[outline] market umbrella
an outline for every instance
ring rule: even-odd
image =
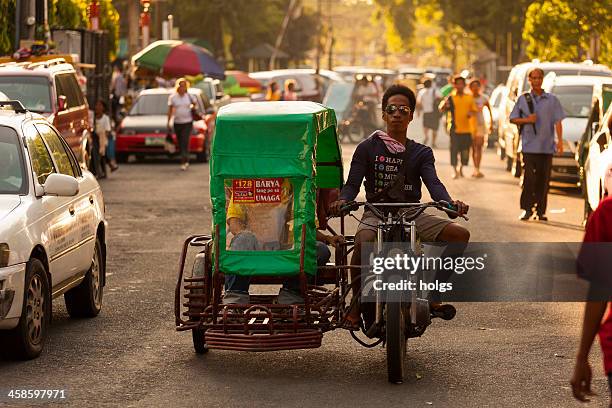
[[[217,62],[209,51],[196,45],[174,40],[160,40],[151,44],[133,56],[132,61],[133,65],[156,71],[165,76],[176,76],[204,74],[212,78],[221,79],[225,78],[224,71]]]

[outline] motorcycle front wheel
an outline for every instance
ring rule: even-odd
[[[407,348],[406,325],[406,309],[401,301],[392,301],[386,303],[385,308],[386,314],[385,318],[386,352],[387,361],[388,381],[392,383],[401,384],[404,378],[406,350]]]

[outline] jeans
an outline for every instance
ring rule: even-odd
[[[450,160],[453,167],[456,167],[458,163],[457,156],[460,155],[461,164],[464,166],[468,165],[469,159],[469,151],[472,143],[471,134],[467,133],[456,133],[453,131],[451,131],[450,140],[450,152],[451,156]]]
[[[225,292],[236,292],[246,294],[249,292],[250,280],[250,276],[244,276],[233,274],[228,274],[225,278]],[[331,252],[327,245],[321,241],[317,241],[317,266],[324,266],[329,260],[331,256]],[[288,290],[299,293],[300,291],[300,283],[299,276],[295,276],[287,279],[283,282],[282,287]],[[308,276],[309,280],[312,277]]]
[[[178,144],[181,159],[188,162],[189,154],[189,143],[193,125],[191,121],[187,123],[174,123],[174,129]]]

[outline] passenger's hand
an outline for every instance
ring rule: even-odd
[[[563,140],[558,140],[557,143],[557,154],[558,152],[560,154],[564,152]]]
[[[531,114],[525,118],[525,122],[528,123],[536,123],[537,117],[538,116],[534,113],[532,114]]]
[[[327,237],[327,244],[332,246],[337,249],[339,245],[344,243],[346,241],[345,240],[344,236],[340,235],[332,235]]]
[[[573,396],[578,400],[584,402],[590,401],[587,397],[593,395],[591,388],[592,371],[587,358],[581,358],[577,358],[571,383]]]
[[[457,208],[457,212],[461,215],[463,215],[467,214],[469,210],[469,206],[461,201],[457,200],[456,200],[451,203]]]
[[[330,208],[330,212],[331,214],[336,216],[340,215],[341,209],[342,206],[346,204],[346,200],[343,200],[341,199],[331,203]]]

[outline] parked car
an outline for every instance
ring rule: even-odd
[[[551,179],[567,181],[578,185],[580,180],[579,173],[579,165],[575,157],[579,143],[586,129],[592,107],[594,95],[597,89],[601,89],[602,84],[609,82],[612,86],[612,78],[597,76],[557,76],[553,73],[549,73],[545,78],[543,87],[545,91],[554,94],[560,101],[566,117],[562,122],[563,126],[564,152],[555,154],[553,158]]]
[[[499,129],[499,136],[498,143],[504,150],[507,163],[507,170],[511,171],[515,177],[519,177],[521,173],[520,159],[517,159],[517,153],[519,144],[518,129],[515,125],[510,123],[509,118],[511,112],[519,96],[528,91],[530,87],[527,76],[530,69],[534,67],[538,67],[542,69],[545,75],[553,71],[558,76],[575,75],[582,76],[593,76],[612,77],[612,71],[607,67],[603,65],[596,65],[589,62],[579,63],[553,62],[540,62],[535,60],[531,62],[519,64],[513,67],[509,75],[506,85],[508,89],[508,96],[506,100],[505,107]]]
[[[30,111],[44,115],[50,123],[55,126],[71,148],[81,165],[86,166],[88,159],[88,148],[87,144],[90,127],[88,112],[88,103],[78,83],[75,69],[62,58],[57,58],[45,61],[33,63],[8,63],[0,64],[0,90],[10,99],[18,100]]]
[[[207,77],[193,86],[196,88],[202,89],[211,105],[214,108],[215,112],[221,107],[229,103],[230,103],[231,97],[225,94],[222,84],[220,80]]]
[[[575,158],[578,164],[579,168],[580,185],[581,185],[584,197],[586,197],[586,193],[585,188],[586,184],[585,177],[585,163],[588,156],[590,144],[593,136],[596,134],[602,122],[607,110],[612,102],[612,85],[602,83],[594,86],[593,99],[589,118],[585,130],[577,147]]]
[[[584,165],[584,173],[583,188],[585,204],[585,212],[584,216],[585,222],[591,212],[595,210],[603,197],[608,195],[611,192],[605,191],[603,180],[604,155],[608,156],[612,155],[612,137],[611,133],[612,125],[612,104],[608,108],[592,137],[589,143],[588,150]]]
[[[67,310],[71,317],[92,317],[98,315],[102,307],[103,289],[106,279],[106,232],[107,228],[102,191],[94,176],[80,167],[75,156],[56,128],[46,121],[43,116],[27,112],[18,101],[0,102],[5,108],[10,103],[14,110],[0,109],[0,349],[20,358],[29,359],[38,356],[44,347],[52,312],[51,300],[64,294]]]
[[[147,155],[169,155],[165,147],[167,128],[168,97],[175,91],[170,88],[156,88],[142,91],[138,96],[127,115],[122,119],[117,133],[115,150],[117,161],[126,162],[130,154],[135,154],[138,158]],[[209,128],[206,123],[206,117],[202,120],[195,121],[190,139],[189,148],[190,153],[195,154],[198,162],[206,162],[208,158],[208,152],[212,136]],[[189,93],[197,102],[199,111],[211,116],[214,112],[208,99],[201,89],[195,88],[189,88]],[[173,139],[176,143],[176,135],[172,134]]]
[[[489,136],[488,141],[488,147],[493,147],[498,139],[498,135],[500,115],[500,109],[502,109],[504,101],[507,96],[507,89],[504,84],[499,84],[493,91],[489,99],[489,104],[491,108],[491,115],[493,119],[492,127],[492,131]],[[491,119],[486,111],[483,116],[487,122]],[[486,123],[487,127],[490,123]]]
[[[253,94],[250,98],[254,101],[259,101],[264,100],[266,91],[269,83],[273,81],[277,82],[281,91],[283,90],[287,80],[293,80],[296,84],[295,90],[298,95],[298,99],[308,101],[321,102],[330,84],[334,81],[341,81],[342,77],[338,74],[332,71],[326,70],[319,70],[319,76],[314,69],[279,69],[281,70],[263,71],[250,73],[249,76],[259,81],[264,87],[261,94]]]

